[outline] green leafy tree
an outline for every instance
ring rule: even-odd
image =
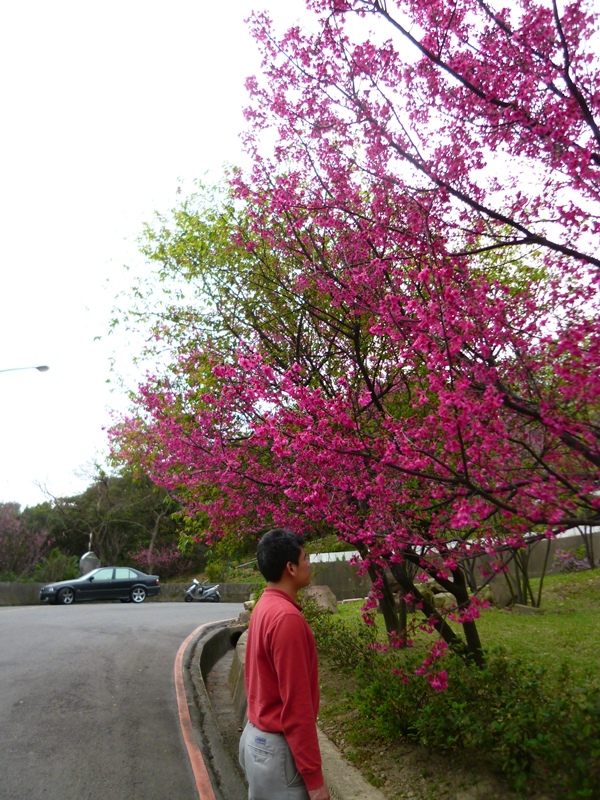
[[[142,550],[151,554],[174,546],[178,543],[179,525],[177,514],[180,505],[172,500],[167,491],[156,486],[146,476],[127,471],[112,476],[100,471],[93,483],[81,494],[68,497],[57,497],[50,503],[45,503],[27,510],[25,515],[32,525],[45,525],[51,532],[55,544],[65,555],[78,557],[92,549],[104,564],[125,563]],[[146,563],[152,565],[152,557]]]

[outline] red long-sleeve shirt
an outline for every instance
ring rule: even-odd
[[[250,722],[263,731],[284,734],[295,760],[296,765],[309,791],[318,788],[324,783],[316,726],[320,697],[319,692],[317,655],[313,634],[298,605],[284,592],[274,589],[266,589],[252,611],[246,647],[245,668],[245,685],[248,704],[247,715]]]

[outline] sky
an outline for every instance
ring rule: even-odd
[[[151,221],[154,211],[169,211],[197,178],[218,177],[224,163],[242,163],[239,134],[244,128],[245,76],[258,72],[259,55],[244,22],[252,9],[270,8],[278,26],[286,26],[304,14],[302,0],[229,0],[225,3],[207,3],[200,0],[106,0],[101,4],[67,0],[31,0],[27,3],[3,3],[0,9],[0,377],[0,502],[18,502],[23,507],[83,491],[92,481],[95,463],[103,463],[107,451],[105,430],[114,411],[124,411],[127,403],[110,370],[114,357],[118,372],[129,375],[129,343],[107,335],[116,296],[132,283],[125,267],[144,264],[135,244],[144,221]],[[47,373],[29,368],[47,364]]]

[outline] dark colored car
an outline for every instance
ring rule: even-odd
[[[51,583],[41,588],[40,593],[40,602],[49,602],[68,605],[77,602],[105,600],[119,600],[126,602],[142,603],[149,596],[156,596],[160,590],[159,576],[145,574],[136,569],[128,567],[101,567],[75,579]]]

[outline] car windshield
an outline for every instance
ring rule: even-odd
[[[74,581],[81,582],[89,581],[92,578],[100,578],[103,576],[99,576],[99,573],[106,572],[106,568],[97,568],[79,577],[74,579]],[[112,568],[110,571],[112,578]],[[107,579],[105,575],[103,579]]]

